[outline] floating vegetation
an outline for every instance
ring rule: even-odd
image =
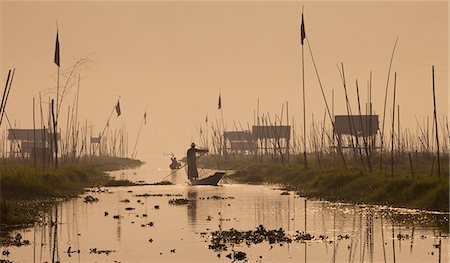
[[[28,240],[23,240],[23,238],[22,234],[18,233],[14,236],[15,237],[9,236],[2,238],[2,242],[1,240],[2,245],[9,246],[15,246],[17,247],[30,245],[30,241]],[[2,252],[4,253],[8,253],[9,255],[9,251],[7,250],[6,250]]]
[[[247,257],[246,253],[241,251],[232,251],[234,252],[229,254],[225,257],[235,260],[234,261],[236,260],[241,261],[246,259]]]
[[[163,181],[157,182],[155,183],[151,183],[147,185],[173,185],[170,181],[165,180]]]
[[[275,230],[268,230],[264,228],[261,224],[255,231],[239,231],[233,228],[227,231],[218,231],[212,232],[211,244],[209,245],[209,249],[213,249],[215,251],[226,251],[228,244],[234,245],[238,245],[244,243],[248,245],[261,243],[265,241],[270,244],[279,243],[292,243],[292,238],[288,236],[282,228]]]
[[[77,250],[72,250],[71,246],[69,246],[66,252],[66,253],[70,255],[71,254],[76,253],[80,254],[80,250],[79,249]]]
[[[311,240],[315,237],[310,234],[304,232],[296,231],[296,235],[294,237],[295,241],[304,241]],[[320,236],[320,238],[318,239],[325,240],[328,238],[324,236]]]
[[[90,248],[90,253],[93,254],[104,254],[109,255],[111,253],[116,252],[113,250],[100,250],[96,248]]]
[[[90,195],[84,197],[84,202],[87,203],[94,203],[99,201],[99,199],[94,197]]]
[[[179,199],[171,199],[169,200],[169,204],[174,205],[184,205],[189,204],[189,200],[187,199],[181,198]]]
[[[146,224],[141,224],[141,227],[145,227],[148,226],[153,227],[154,226],[154,222],[150,222]]]
[[[180,194],[160,194],[162,193],[154,194],[146,193],[144,194],[136,194],[133,196],[138,197],[160,197],[164,196],[169,197],[179,197],[184,195]]]
[[[226,197],[222,197],[217,195],[212,195],[214,196],[206,197],[201,197],[198,199],[203,200],[211,200],[209,199],[216,200],[220,200],[231,199],[235,199],[234,197],[230,196]]]

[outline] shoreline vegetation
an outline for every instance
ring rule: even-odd
[[[49,208],[56,201],[73,198],[85,192],[86,188],[105,186],[130,185],[131,182],[124,180],[117,181],[105,173],[111,171],[123,169],[139,167],[143,163],[139,160],[126,158],[106,157],[91,157],[89,158],[82,158],[76,162],[67,162],[62,164],[57,168],[35,168],[28,163],[3,162],[0,171],[0,229],[2,237],[7,237],[9,229],[31,225],[39,219],[43,211]]]
[[[231,155],[226,158],[219,156],[200,159],[199,165],[205,168],[234,170],[235,174],[228,178],[240,183],[259,184],[265,183],[282,185],[288,190],[296,191],[300,196],[311,198],[360,204],[371,204],[434,211],[449,212],[449,158],[448,153],[441,158],[441,176],[437,175],[436,161],[431,154],[417,153],[413,166],[414,172],[412,173],[408,161],[402,162],[402,158],[398,158],[394,166],[394,172],[391,176],[391,166],[386,163],[381,171],[379,166],[374,166],[372,173],[357,163],[349,163],[347,170],[339,164],[338,155],[324,154],[320,157],[320,163],[314,154],[308,154],[309,164],[308,170],[304,168],[302,159],[297,156],[293,156],[288,164],[275,160],[262,160],[254,157]]]

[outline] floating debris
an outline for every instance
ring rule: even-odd
[[[116,219],[120,219],[120,215],[114,215],[113,218]]]
[[[84,197],[84,202],[87,203],[91,203],[98,202],[99,200],[99,199],[94,197],[90,195]]]
[[[104,216],[108,216],[109,213],[106,211],[104,212]]]
[[[236,198],[231,196],[225,197],[220,196],[216,195],[212,195],[214,196],[206,197],[201,197],[198,199],[203,200],[211,200],[209,199],[216,200],[221,200],[230,199],[234,199]]]
[[[177,249],[171,249],[170,252],[172,253],[176,253],[175,250]]]
[[[171,199],[169,200],[169,204],[174,205],[184,205],[189,204],[189,200],[187,199],[182,198],[180,199]]]
[[[131,201],[128,199],[122,199],[124,200],[120,200],[120,202],[128,203]]]
[[[285,191],[280,194],[282,195],[289,195],[291,194],[287,191]]]
[[[90,248],[90,253],[93,254],[104,254],[109,255],[111,253],[116,252],[113,250],[99,250],[96,248]]]
[[[148,226],[153,227],[154,225],[154,223],[152,222],[150,222],[146,224],[141,224],[141,227],[145,227]]]
[[[227,257],[234,260],[234,261],[236,260],[241,261],[246,259],[247,257],[246,253],[241,251],[232,251],[234,252],[229,254],[225,257]]]
[[[397,236],[398,241],[399,240],[402,240],[409,239],[409,235],[407,234],[400,234],[400,232]]]
[[[159,205],[155,205],[154,208],[155,209],[159,209],[161,207]]]
[[[138,197],[164,197],[162,196],[171,197],[180,197],[184,195],[180,194],[164,194],[158,193],[156,194],[146,193],[144,194],[136,194],[133,196]]]
[[[21,239],[23,238],[22,234],[18,233],[14,236],[15,237],[9,236],[2,238],[1,242],[3,245],[10,246],[17,246],[17,247],[30,245],[30,241],[29,240],[25,240]],[[9,254],[9,252],[10,251],[6,250],[1,253],[5,253]]]
[[[150,243],[152,243],[154,241],[151,237],[148,241]]]
[[[69,246],[66,252],[70,257],[70,254],[75,253],[76,253],[80,254],[80,250],[79,249],[77,250],[71,250],[71,246]]]
[[[315,237],[311,235],[311,234],[303,232],[302,230],[302,232],[298,231],[296,231],[296,233],[295,238],[294,236],[295,241],[302,241],[311,240]],[[322,237],[322,240],[326,240],[328,237],[323,236],[319,236]]]
[[[135,210],[135,208],[133,207],[126,207],[125,210],[130,211]]]

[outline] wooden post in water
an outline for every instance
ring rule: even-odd
[[[440,178],[440,149],[439,145],[438,128],[437,116],[436,105],[435,87],[434,68],[434,64],[432,67],[432,79],[433,95],[434,113],[435,131],[436,140],[437,148],[437,157],[438,175]]]

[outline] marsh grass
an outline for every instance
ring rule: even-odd
[[[385,164],[383,170],[379,170],[379,165],[375,158],[372,174],[356,162],[349,162],[347,171],[334,156],[323,154],[321,158],[321,167],[315,161],[312,155],[309,169],[305,169],[301,162],[294,158],[290,165],[272,161],[264,161],[234,158],[223,161],[216,157],[222,169],[232,169],[236,172],[231,178],[239,182],[250,183],[272,183],[284,185],[287,189],[297,191],[299,195],[333,201],[339,201],[366,204],[376,204],[439,211],[449,211],[449,176],[448,155],[444,155],[441,161],[441,177],[436,176],[436,162],[432,174],[433,156],[415,153],[413,165],[414,177],[412,176],[408,158],[403,156],[397,156],[394,165],[394,173],[391,177],[390,165]]]
[[[58,168],[35,168],[31,165],[22,163],[4,162],[0,168],[0,222],[3,230],[9,226],[14,225],[20,225],[32,223],[37,219],[44,208],[50,206],[54,200],[76,197],[85,191],[85,188],[103,186],[114,180],[104,172],[120,169],[140,166],[141,161],[122,158],[92,158],[90,159],[83,159],[77,162],[68,163],[64,163]]]

